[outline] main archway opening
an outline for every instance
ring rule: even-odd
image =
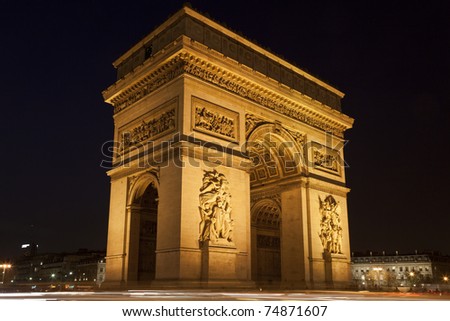
[[[158,193],[157,189],[153,183],[150,183],[141,195],[137,196],[133,204],[134,210],[139,212],[139,240],[137,281],[151,281],[155,279],[156,261],[156,251],[157,229],[158,205]]]
[[[283,239],[281,231],[282,218],[281,191],[280,184],[294,181],[303,170],[304,166],[303,154],[302,150],[304,138],[302,134],[287,130],[278,124],[265,123],[254,128],[249,135],[246,149],[253,164],[250,173],[251,200],[253,204],[251,211],[251,234],[252,278],[258,285],[278,287],[283,278],[282,271],[282,260],[283,246],[289,246]]]
[[[280,227],[281,220],[280,219],[281,213],[280,208],[276,201],[269,199],[264,199],[259,201],[252,207],[251,214],[251,230],[253,243],[252,246],[252,254],[254,266],[252,270],[253,272],[252,279],[259,284],[277,285],[280,282],[281,278]]]

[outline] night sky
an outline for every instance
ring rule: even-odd
[[[356,119],[354,128],[346,132],[347,183],[352,190],[348,197],[351,245],[352,251],[392,251],[437,250],[450,255],[449,121],[450,96],[450,10],[445,1],[210,1],[191,1],[194,8],[231,28],[344,92],[343,112]],[[102,159],[101,145],[113,137],[112,107],[103,102],[101,92],[116,81],[112,62],[182,6],[183,1],[148,1],[10,1],[0,9],[0,44],[1,70],[0,167],[3,173],[0,183],[0,260],[17,255],[23,242],[37,241],[41,252],[75,251],[79,248],[106,249],[110,182],[105,170],[100,167]]]

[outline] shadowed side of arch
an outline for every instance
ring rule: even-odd
[[[280,207],[277,202],[271,199],[263,199],[255,204],[252,208],[252,214],[251,221],[252,225],[262,227],[272,228],[277,229],[280,227],[281,216],[281,211]]]

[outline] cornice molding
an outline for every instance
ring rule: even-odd
[[[275,112],[337,136],[342,137],[345,130],[351,127],[351,118],[342,114],[339,114],[349,118],[349,124],[344,124],[321,113],[315,112],[292,99],[285,96],[240,76],[191,53],[183,50],[163,65],[152,71],[146,76],[106,101],[114,105],[114,113],[117,114],[131,105],[141,100],[148,95],[177,77],[183,74],[187,74],[209,83],[213,84],[221,88],[265,107]]]
[[[158,68],[152,71],[146,76],[128,87],[107,101],[114,106],[114,114],[116,114],[133,104],[139,101],[162,86],[181,75],[184,71],[183,67],[185,63],[181,58],[181,55],[177,55],[172,59]]]
[[[308,177],[307,180],[307,188],[318,190],[325,193],[341,196],[346,197],[349,192],[350,192],[350,188],[344,186],[340,186],[331,182],[327,182],[316,178]]]
[[[184,54],[187,59],[185,67],[185,72],[198,78],[216,85],[223,89],[231,92],[281,114],[309,125],[331,133],[339,137],[343,137],[343,132],[349,127],[318,113],[316,113],[301,105],[293,100],[248,80],[189,53]]]

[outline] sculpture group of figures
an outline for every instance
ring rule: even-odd
[[[199,229],[200,231],[199,242],[211,241],[216,243],[220,240],[225,240],[232,243],[233,239],[232,233],[233,221],[231,218],[231,208],[230,203],[231,197],[228,186],[228,182],[224,175],[218,172],[215,169],[211,171],[205,171],[203,178],[203,184],[200,189],[199,200],[200,204],[199,208],[201,219]]]
[[[314,148],[313,153],[314,161],[314,165],[320,167],[337,172],[338,172],[338,168],[339,164],[336,156],[325,154]]]
[[[339,211],[339,205],[337,201],[329,194],[323,201],[321,199],[319,195],[321,219],[320,225],[321,231],[319,234],[324,250],[330,253],[342,253],[342,232],[341,221]]]
[[[158,135],[168,130],[175,128],[175,109],[173,109],[163,113],[160,117],[147,121],[147,122],[143,120],[140,125],[127,132],[123,133],[122,138],[122,145],[121,143],[122,151],[130,147],[153,138]]]
[[[234,127],[234,121],[230,118],[215,112],[210,111],[205,108],[201,108],[197,107],[195,115],[195,126],[213,132],[232,138],[235,138]]]

